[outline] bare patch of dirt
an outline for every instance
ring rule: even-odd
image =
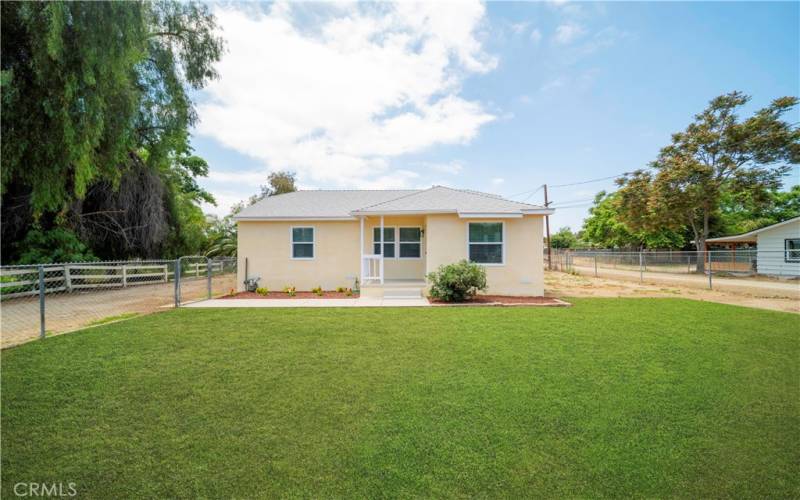
[[[789,297],[766,297],[762,295],[743,292],[737,292],[718,290],[704,290],[692,287],[671,286],[655,283],[641,283],[589,276],[572,274],[554,271],[545,271],[545,284],[546,296],[552,297],[680,297],[694,300],[707,301],[787,312],[800,313],[800,300]]]
[[[357,292],[349,296],[343,292],[329,291],[323,291],[320,296],[312,292],[302,291],[297,291],[293,297],[284,292],[268,292],[265,296],[254,292],[239,292],[233,295],[227,295],[220,298],[225,299],[309,299],[358,299]]]
[[[528,296],[514,296],[492,295],[478,295],[468,301],[458,303],[448,302],[428,297],[429,302],[434,305],[441,306],[485,306],[489,305],[498,306],[549,306],[562,307],[571,305],[554,297]]]

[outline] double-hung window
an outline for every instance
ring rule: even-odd
[[[470,222],[468,225],[468,247],[469,261],[481,264],[504,264],[504,234],[502,222]]]
[[[384,234],[383,245],[385,253],[384,258],[395,258],[395,227],[384,227]],[[374,255],[381,255],[381,234],[380,227],[373,227],[373,237]]]
[[[399,256],[401,259],[406,258],[412,259],[421,257],[421,228],[417,227],[399,227]]]
[[[315,248],[315,231],[313,227],[291,227],[291,251],[293,259],[304,259],[309,260],[314,258]]]
[[[800,239],[794,238],[796,239],[785,239],[785,262],[800,262]]]

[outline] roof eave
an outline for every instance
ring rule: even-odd
[[[233,219],[238,222],[247,221],[352,221],[357,219],[352,216],[308,216],[304,217],[300,216],[234,216]]]

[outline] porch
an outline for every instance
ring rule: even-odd
[[[384,289],[389,288],[396,289],[401,296],[404,289],[424,289],[426,269],[425,216],[361,216],[360,221],[360,281],[362,289],[377,288]]]

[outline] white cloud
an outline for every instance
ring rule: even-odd
[[[432,170],[441,173],[455,175],[459,173],[463,170],[463,165],[459,160],[454,160],[446,163],[442,163],[422,162],[418,164],[426,170]]]
[[[497,187],[501,185],[505,182],[505,179],[503,178],[495,177],[497,178],[492,178],[490,182],[491,182],[492,186]]]
[[[541,86],[540,91],[545,92],[563,87],[568,83],[566,77],[560,76],[547,81]]]
[[[537,44],[541,41],[542,37],[542,35],[541,31],[537,28],[532,30],[530,36],[531,41],[535,44]]]
[[[514,34],[519,35],[523,34],[526,31],[530,24],[529,22],[521,22],[519,23],[512,23],[511,26],[511,30],[512,30]]]
[[[419,152],[438,144],[465,144],[475,137],[483,125],[497,118],[480,103],[460,97],[460,83],[466,75],[490,72],[498,62],[483,50],[479,34],[484,21],[484,6],[477,2],[461,3],[337,4],[335,8],[322,9],[314,23],[299,24],[292,15],[295,8],[312,9],[304,4],[273,3],[267,14],[222,6],[215,9],[228,49],[218,67],[221,78],[208,86],[204,102],[198,106],[200,121],[196,131],[236,151],[264,161],[265,170],[288,169],[297,171],[302,185],[381,187],[408,186],[419,174],[390,169],[392,159],[405,154]],[[264,180],[263,173],[223,174],[212,172],[212,180],[254,183],[255,175]]]
[[[559,25],[556,29],[554,40],[555,42],[561,44],[568,44],[576,40],[584,35],[586,31],[581,25],[573,23]]]

